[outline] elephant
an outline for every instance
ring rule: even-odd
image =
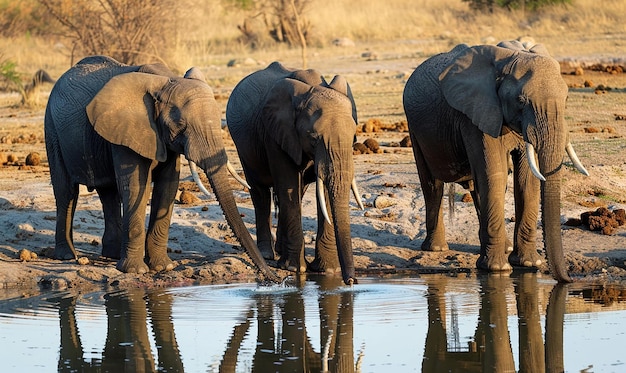
[[[448,249],[442,217],[442,202],[444,183],[457,183],[470,190],[479,220],[480,255],[477,261],[477,268],[492,271],[511,271],[513,266],[536,267],[543,263],[536,249],[537,220],[541,200],[543,235],[548,266],[554,278],[560,282],[570,282],[562,247],[560,221],[560,179],[564,150],[582,174],[588,175],[568,140],[565,110],[568,87],[561,77],[559,64],[542,45],[527,46],[517,41],[506,41],[496,45],[458,45],[448,52],[432,56],[417,67],[407,81],[403,93],[403,103],[426,209],[426,237],[421,246],[422,250],[442,251]],[[512,166],[515,207],[514,243],[507,239],[504,215],[504,200],[510,167]]]
[[[191,68],[184,77],[177,77],[164,64],[126,65],[106,56],[91,56],[83,59],[62,75],[52,89],[46,109],[44,123],[46,148],[57,209],[54,258],[63,260],[76,259],[77,253],[73,243],[73,221],[80,184],[98,192],[104,214],[105,228],[102,243],[102,256],[118,259],[116,268],[122,272],[143,274],[149,271],[171,270],[175,265],[166,253],[173,204],[178,187],[181,154],[199,166],[206,174],[229,225],[263,275],[271,281],[279,281],[277,275],[269,268],[245,226],[234,199],[227,174],[228,162],[222,139],[221,112],[203,75],[197,68]],[[146,206],[151,195],[147,233],[145,225]]]
[[[227,125],[235,145],[248,183],[255,212],[258,247],[266,259],[273,259],[279,254],[278,265],[283,268],[300,273],[307,270],[332,274],[340,272],[346,285],[354,283],[355,277],[350,228],[350,190],[354,192],[359,207],[363,208],[355,182],[352,148],[355,138],[357,118],[356,107],[350,86],[342,76],[336,75],[329,84],[318,71],[286,68],[279,62],[273,62],[264,69],[255,72],[242,79],[234,88],[227,103],[226,112]],[[315,182],[318,207],[318,222],[315,258],[310,264],[304,259],[304,242],[301,218],[302,197],[308,185]],[[270,223],[271,215],[272,193],[277,200],[278,216],[276,239],[272,236]]]

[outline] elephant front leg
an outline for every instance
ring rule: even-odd
[[[112,152],[118,187],[118,192],[121,198],[123,207],[122,230],[122,247],[119,260],[117,264],[117,269],[123,272],[143,274],[148,272],[149,268],[144,261],[146,235],[145,226],[145,212],[150,193],[152,161],[142,157],[125,147],[114,145]]]
[[[56,217],[55,246],[52,257],[56,259],[63,260],[77,259],[77,253],[73,243],[73,219],[75,212],[78,195],[78,185],[66,183],[62,187],[53,182],[53,187],[56,200],[56,206],[57,210]]]
[[[104,187],[96,188],[103,208],[105,227],[102,242],[102,256],[114,259],[120,259],[122,242],[122,226],[121,203],[116,186]]]
[[[255,217],[257,232],[257,245],[264,259],[272,260],[276,259],[274,248],[275,243],[271,231],[271,207],[272,193],[269,188],[261,186],[252,186],[250,193],[255,210]]]
[[[174,269],[174,263],[169,257],[167,253],[167,246],[173,205],[179,183],[180,171],[180,155],[169,151],[167,161],[158,165],[153,172],[154,185],[151,199],[150,214],[148,229],[145,242],[146,254],[146,260],[150,269],[154,271],[166,271]]]
[[[504,200],[508,175],[508,154],[501,140],[481,133],[482,140],[480,140],[481,146],[467,147],[476,193],[479,199],[479,237],[481,246],[480,255],[477,261],[477,268],[492,271],[508,271],[512,269],[508,261],[509,254],[504,216]]]
[[[328,274],[341,274],[341,267],[339,261],[334,227],[327,222],[324,218],[318,202],[317,211],[318,223],[316,243],[315,244],[315,259],[309,265],[309,270],[316,272],[320,272]],[[330,206],[327,206],[327,211],[331,211]],[[325,201],[329,202],[329,197],[327,196]]]
[[[281,268],[296,272],[303,273],[306,271],[306,262],[304,256],[304,240],[302,226],[301,205],[301,201],[299,188],[288,188],[282,189],[278,188],[277,193],[278,193],[279,207],[277,236],[276,251],[281,253],[278,263]]]
[[[533,267],[539,267],[542,263],[542,258],[536,249],[537,225],[539,210],[540,182],[530,171],[526,159],[526,155],[522,152],[517,150],[512,153],[514,164],[514,176],[513,181],[514,183],[515,217],[516,215],[514,239],[515,243],[513,251],[509,257],[509,263],[514,266]]]

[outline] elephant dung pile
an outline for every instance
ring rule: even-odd
[[[616,209],[612,211],[605,207],[600,207],[594,211],[589,211],[582,213],[580,219],[571,219],[565,224],[571,226],[576,226],[585,225],[592,231],[599,231],[605,235],[613,235],[617,227],[624,225],[626,222],[626,210],[622,209]]]

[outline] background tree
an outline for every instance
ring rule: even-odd
[[[247,15],[244,19],[243,24],[237,26],[242,33],[243,41],[254,48],[258,47],[266,34],[274,41],[278,43],[283,43],[301,48],[302,54],[303,68],[306,68],[306,50],[311,29],[311,23],[303,16],[312,2],[312,0],[223,0],[236,7],[247,11]],[[260,25],[264,25],[264,31],[259,30]]]
[[[162,60],[168,53],[168,47],[172,43],[166,43],[166,38],[174,32],[171,28],[174,26],[176,0],[37,0],[62,26],[62,35],[72,41],[72,56],[78,55],[101,54],[108,55],[124,63],[133,64],[146,61],[146,55]],[[163,20],[173,20],[168,23]]]
[[[461,1],[470,3],[470,7],[474,9],[483,11],[486,10],[493,12],[494,7],[498,7],[505,8],[509,10],[518,9],[523,12],[526,10],[535,11],[543,7],[561,4],[570,4],[573,0],[463,0]]]

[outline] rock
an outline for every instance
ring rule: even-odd
[[[400,142],[400,146],[403,147],[410,147],[412,146],[412,142],[411,141],[410,136],[406,135]]]
[[[375,208],[379,209],[383,209],[392,206],[396,204],[395,200],[386,196],[381,195],[376,197],[373,204]]]
[[[39,153],[37,152],[32,152],[27,155],[25,160],[25,164],[31,166],[36,166],[40,165],[41,161],[41,157]]]
[[[185,190],[180,193],[179,200],[180,204],[192,204],[200,202],[200,200],[196,195],[191,192]]]
[[[366,147],[374,153],[378,153],[380,148],[379,144],[376,140],[372,138],[367,138],[363,143]]]

